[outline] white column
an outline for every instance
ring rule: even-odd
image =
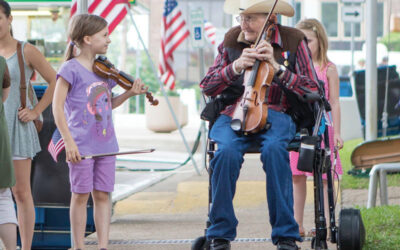
[[[377,0],[366,0],[366,20],[366,66],[365,89],[365,138],[367,141],[376,139],[377,135],[377,68],[376,57],[377,35],[377,12],[376,14],[377,6]]]
[[[302,19],[307,18],[315,18],[319,20],[321,20],[321,1],[319,0],[305,0],[307,1],[302,1],[302,10],[304,14],[303,15]]]

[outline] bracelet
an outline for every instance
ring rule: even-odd
[[[279,68],[279,70],[274,74],[279,77],[286,71],[286,67],[284,65],[280,65]]]

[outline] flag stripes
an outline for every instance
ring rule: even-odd
[[[88,13],[98,15],[104,18],[108,22],[109,26],[109,33],[111,33],[122,20],[123,20],[127,13],[126,7],[125,7],[128,2],[127,0],[88,0]],[[75,15],[77,11],[77,0],[72,0],[71,13],[71,17]]]
[[[216,27],[212,25],[212,23],[205,20],[204,23],[204,31],[207,42],[208,41],[213,45],[217,44],[216,43]]]
[[[161,80],[164,84],[168,88],[172,90],[175,86],[175,77],[173,67],[173,53],[176,49],[190,34],[187,28],[186,23],[182,15],[182,13],[178,8],[176,0],[165,0],[164,11],[161,26],[161,43],[159,59],[159,75]]]

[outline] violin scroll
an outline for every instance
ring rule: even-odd
[[[146,97],[151,104],[152,105],[157,106],[159,103],[159,101],[153,97],[152,93],[148,92],[146,92]]]
[[[93,65],[93,69],[94,73],[95,73],[101,77],[106,78],[110,78],[116,81],[117,84],[123,88],[127,90],[131,89],[133,82],[134,84],[134,79],[128,74],[115,68],[113,64],[107,59],[107,57],[100,55],[95,60]],[[151,104],[155,106],[158,105],[159,101],[153,97],[152,93],[147,91],[146,93],[146,97]]]

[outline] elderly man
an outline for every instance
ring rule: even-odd
[[[287,148],[290,141],[295,137],[296,125],[288,113],[290,107],[282,88],[286,88],[301,95],[308,90],[317,90],[317,80],[310,54],[304,34],[298,30],[293,28],[282,26],[276,23],[276,15],[272,15],[272,24],[274,29],[268,41],[263,40],[256,47],[252,46],[260,33],[275,0],[225,0],[224,11],[229,14],[239,14],[237,19],[240,25],[231,29],[226,33],[223,43],[219,45],[217,58],[200,85],[204,93],[209,96],[228,95],[237,91],[228,91],[243,86],[244,71],[253,66],[256,60],[265,60],[272,65],[274,72],[274,79],[267,91],[265,99],[268,105],[268,116],[267,120],[270,127],[255,134],[245,135],[233,131],[231,127],[232,115],[237,104],[227,105],[216,120],[210,132],[210,136],[218,145],[218,149],[211,163],[213,173],[211,177],[212,187],[212,203],[209,219],[211,223],[206,235],[211,244],[211,249],[230,249],[230,241],[234,240],[236,236],[237,221],[232,202],[235,192],[236,184],[243,161],[243,156],[252,141],[260,142],[261,159],[266,176],[270,223],[272,227],[272,240],[278,249],[298,249],[295,241],[301,241],[298,225],[294,219],[293,210],[292,179]],[[288,16],[294,16],[294,8],[284,1],[279,0],[273,13]]]

